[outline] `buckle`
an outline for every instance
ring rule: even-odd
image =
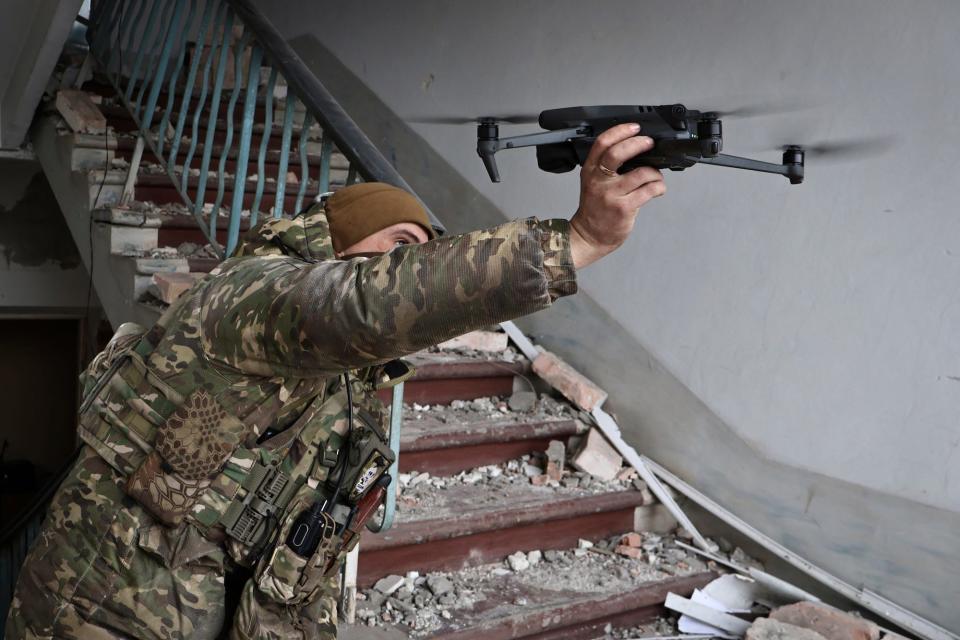
[[[265,526],[271,516],[281,508],[280,498],[290,481],[290,477],[276,466],[267,466],[257,463],[250,471],[242,485],[248,491],[242,499],[235,499],[227,509],[220,521],[228,535],[244,545],[252,545],[262,538],[265,532]]]

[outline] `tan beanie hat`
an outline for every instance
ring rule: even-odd
[[[353,185],[340,189],[326,200],[325,209],[333,245],[335,251],[342,251],[352,246],[361,240],[383,229],[398,223],[407,222],[418,224],[426,231],[430,240],[437,237],[424,208],[414,196],[399,188],[385,183],[372,182]]]

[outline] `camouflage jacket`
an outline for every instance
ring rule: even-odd
[[[80,419],[81,437],[128,480],[127,492],[163,503],[158,518],[172,527],[186,519],[214,536],[222,514],[244,489],[245,474],[276,451],[288,473],[302,473],[322,482],[324,470],[309,469],[311,442],[298,439],[305,421],[323,421],[324,437],[346,431],[344,401],[337,389],[344,370],[358,370],[355,400],[381,423],[384,411],[371,391],[381,364],[480,327],[526,315],[549,306],[556,298],[577,291],[566,220],[518,220],[490,229],[402,247],[375,258],[335,259],[322,209],[293,220],[271,220],[250,231],[236,253],[174,303],[148,333],[125,352],[130,356],[115,370],[90,376]],[[258,445],[267,429],[282,433]],[[154,478],[168,473],[166,484],[157,488]]]

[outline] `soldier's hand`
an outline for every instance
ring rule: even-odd
[[[581,186],[579,208],[571,220],[571,247],[576,268],[582,268],[618,248],[630,234],[640,207],[653,198],[663,195],[666,190],[661,171],[648,167],[639,167],[622,175],[615,173],[623,163],[635,156],[653,148],[653,139],[637,135],[641,126],[633,123],[616,125],[599,135],[581,169]]]

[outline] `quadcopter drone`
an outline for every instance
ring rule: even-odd
[[[535,146],[539,169],[555,173],[569,172],[584,162],[597,136],[605,130],[619,124],[633,122],[641,124],[641,133],[654,139],[654,147],[649,151],[634,157],[619,167],[620,174],[640,166],[681,171],[698,163],[779,174],[787,177],[792,185],[803,183],[805,149],[798,145],[783,146],[782,165],[723,154],[722,122],[718,112],[689,110],[682,104],[655,106],[612,105],[571,107],[547,110],[540,113],[538,123],[546,132],[500,138],[498,123],[523,122],[523,118],[478,118],[477,123],[477,150],[493,183],[501,181],[494,155],[501,150]]]

